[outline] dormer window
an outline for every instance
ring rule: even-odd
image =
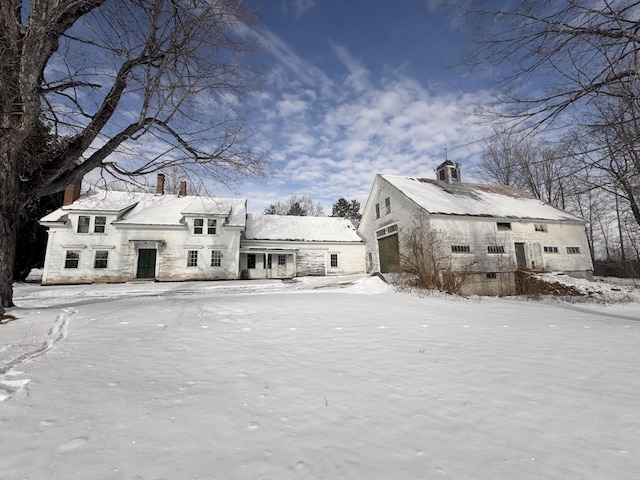
[[[193,223],[193,235],[201,235],[205,234],[212,235],[217,235],[217,219],[194,218]]]

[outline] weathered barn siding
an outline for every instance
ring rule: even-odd
[[[466,294],[494,295],[515,293],[515,272],[518,268],[532,270],[559,271],[578,277],[591,278],[593,269],[583,221],[557,210],[546,219],[503,217],[487,215],[435,214],[430,213],[413,199],[382,176],[377,175],[366,205],[358,231],[365,243],[367,272],[388,271],[389,253],[384,251],[385,258],[381,264],[380,246],[387,248],[395,242],[384,241],[397,235],[398,253],[400,257],[406,253],[404,244],[408,231],[419,224],[429,227],[436,232],[439,258],[449,257],[454,270],[468,270],[469,275],[460,292]],[[451,208],[452,197],[457,189],[444,186],[446,199],[434,198],[434,209]],[[467,189],[461,188],[461,205],[473,205],[475,198]],[[551,206],[544,207],[534,204],[531,211],[549,214]],[[423,180],[412,178],[409,187],[418,192]],[[528,201],[523,194],[513,201],[522,203]],[[510,200],[506,194],[505,206]],[[430,185],[432,196],[434,188]]]

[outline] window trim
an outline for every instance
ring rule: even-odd
[[[212,250],[211,253],[211,261],[210,266],[213,267],[221,267],[222,265],[222,251],[220,250]]]
[[[504,245],[488,245],[487,248],[487,254],[502,254],[506,253],[506,250]]]
[[[386,197],[385,200],[385,215],[387,215],[391,214],[391,201],[390,197]]]
[[[109,250],[96,250],[94,256],[94,269],[107,269],[108,267]],[[104,254],[104,258],[98,258],[99,254]],[[100,262],[100,267],[99,265]]]
[[[216,235],[217,233],[217,219],[213,218],[208,218],[207,221],[207,234],[210,235]]]
[[[543,252],[547,254],[555,254],[559,253],[559,250],[557,246],[543,246]]]
[[[377,203],[375,205],[375,218],[378,219],[381,217],[380,212],[380,205],[381,204]]]
[[[510,222],[496,222],[497,230],[502,231],[512,231],[512,223]]]
[[[330,253],[330,267],[333,268],[337,268],[339,267],[338,258],[338,253]]]
[[[199,259],[198,250],[187,250],[187,264],[186,266],[190,268],[194,267],[198,267],[198,261]]]
[[[94,217],[94,225],[93,232],[96,233],[101,234],[106,233],[106,221],[107,217],[103,215],[98,215]],[[102,219],[99,224],[98,219]]]
[[[79,269],[80,254],[80,250],[66,250],[64,268],[67,269]],[[77,258],[71,258],[74,254]]]
[[[566,249],[566,253],[569,254],[579,254],[581,253],[580,248],[581,247],[573,246],[567,246]]]
[[[83,234],[88,234],[90,230],[91,218],[91,216],[83,215],[79,215],[78,217],[78,221],[76,233]],[[81,231],[81,226],[84,228],[82,229],[86,228],[86,232],[85,231]],[[83,219],[86,219],[86,227],[85,226]]]

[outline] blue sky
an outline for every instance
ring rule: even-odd
[[[271,162],[271,176],[246,179],[232,194],[247,197],[250,212],[259,213],[269,204],[295,194],[304,194],[325,205],[325,214],[330,214],[332,204],[340,197],[359,200],[363,208],[376,172],[434,177],[433,169],[445,159],[445,145],[448,158],[462,164],[464,181],[473,179],[473,164],[480,159],[484,129],[474,124],[471,114],[475,106],[492,99],[477,78],[452,67],[460,58],[465,25],[456,9],[439,6],[436,0],[285,0],[255,1],[261,19],[255,33],[266,50],[265,75],[261,90],[252,100],[253,117],[260,125],[253,140]]]

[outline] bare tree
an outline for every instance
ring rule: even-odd
[[[95,168],[102,168],[116,178],[125,179],[176,166],[199,176],[208,176],[222,182],[229,182],[241,175],[261,172],[262,164],[248,146],[239,100],[250,85],[251,71],[240,57],[252,49],[245,33],[249,19],[242,0],[73,0],[65,1],[31,0],[3,0],[0,4],[0,310],[12,304],[12,267],[14,262],[17,221],[22,210],[32,199],[59,191]],[[56,139],[34,152],[29,140],[42,124]]]
[[[473,0],[462,8],[473,24],[471,29],[473,44],[464,60],[465,64],[481,70],[491,66],[496,85],[502,93],[495,110],[486,112],[517,121],[520,127],[538,130],[565,121],[573,125],[590,106],[594,98],[607,96],[615,97],[621,94],[617,86],[631,82],[638,83],[640,43],[640,2],[632,0],[585,2],[572,0],[562,1],[544,1],[524,0],[502,3],[502,9],[496,11],[488,0]]]
[[[272,204],[263,211],[263,214],[268,215],[310,216],[324,216],[324,209],[321,203],[313,201],[309,196],[296,194],[291,196],[284,201],[278,201]]]

